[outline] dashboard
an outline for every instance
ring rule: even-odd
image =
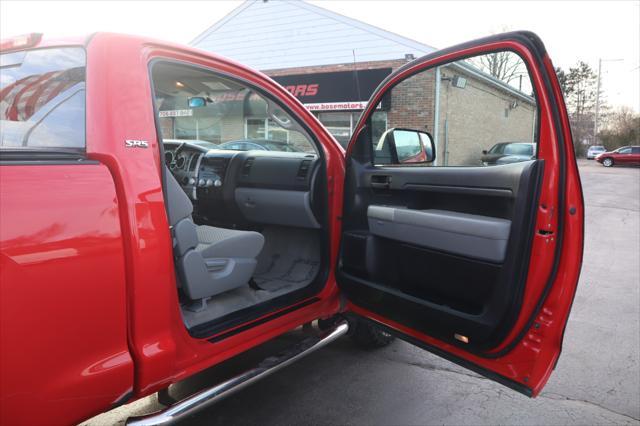
[[[194,204],[194,215],[199,223],[223,226],[245,226],[249,224],[268,224],[292,226],[307,228],[320,228],[322,221],[320,197],[324,192],[319,178],[320,162],[317,155],[298,152],[260,151],[235,151],[211,148],[211,144],[199,144],[186,141],[165,141],[165,163]]]

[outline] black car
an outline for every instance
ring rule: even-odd
[[[518,162],[527,161],[535,158],[536,154],[536,144],[528,142],[505,142],[495,144],[491,149],[482,151],[483,154],[481,158],[482,165],[487,166],[513,163]]]

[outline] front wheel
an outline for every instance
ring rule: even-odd
[[[603,166],[608,167],[612,167],[614,164],[614,162],[612,158],[605,158],[603,161]]]
[[[364,349],[374,349],[387,346],[395,340],[394,336],[371,323],[359,320],[354,320],[352,323],[353,330],[349,334],[350,338],[359,346]]]

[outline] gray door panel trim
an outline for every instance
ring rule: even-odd
[[[428,210],[415,210],[399,207],[370,205],[367,212],[370,232],[375,235],[438,250],[501,264],[505,258],[511,225],[511,220],[449,211],[432,209]]]

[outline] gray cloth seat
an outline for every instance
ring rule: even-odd
[[[256,259],[264,246],[264,237],[258,232],[234,230],[203,225],[197,225],[192,221],[193,204],[170,171],[166,169],[167,190],[166,194],[167,210],[172,232],[174,253],[176,267],[183,290],[190,299],[195,300],[206,298],[246,285],[254,273],[257,263]]]
[[[202,225],[196,227],[196,232],[199,244],[194,248],[198,251],[205,257],[245,257],[256,258],[260,253],[264,243],[264,239],[262,235],[256,232],[242,231]],[[260,237],[258,242],[258,236]]]

